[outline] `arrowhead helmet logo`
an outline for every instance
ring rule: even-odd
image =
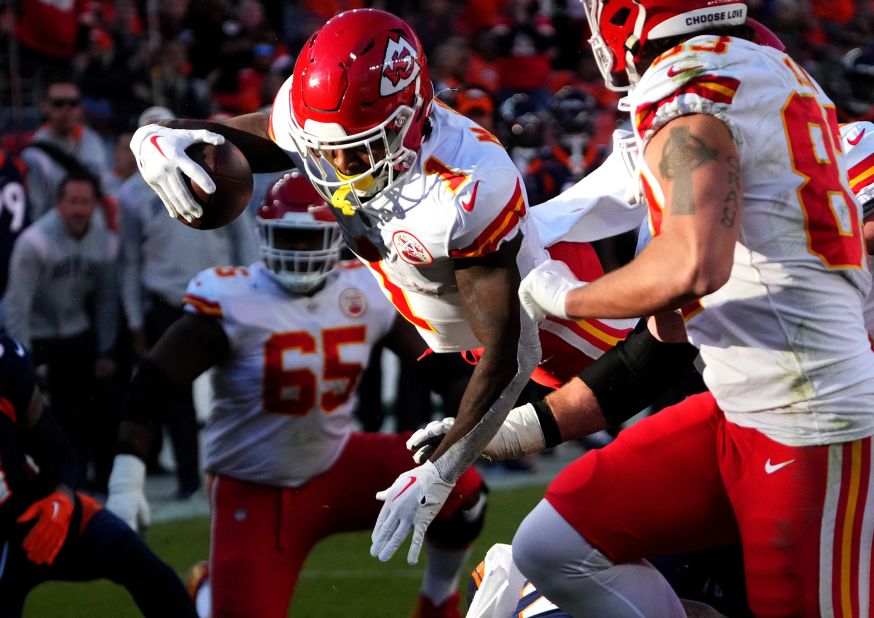
[[[383,64],[383,68],[380,83],[380,96],[388,96],[399,92],[408,86],[418,76],[420,69],[417,51],[404,37],[399,36],[398,40],[388,39]]]

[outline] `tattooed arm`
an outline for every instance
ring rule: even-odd
[[[713,116],[698,114],[677,118],[661,129],[649,143],[644,154],[651,179],[657,183],[654,192],[663,196],[663,215],[660,232],[639,256],[626,266],[610,273],[590,284],[573,290],[566,297],[566,310],[570,316],[611,318],[643,316],[678,308],[718,289],[728,280],[732,267],[734,246],[738,237],[743,200],[743,186],[738,152],[724,123]]]

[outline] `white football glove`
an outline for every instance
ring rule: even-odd
[[[539,322],[550,314],[563,319],[571,319],[566,312],[566,296],[572,290],[583,286],[587,283],[579,281],[570,269],[564,262],[553,260],[547,260],[531,270],[521,282],[519,290],[519,295],[521,306],[533,321]]]
[[[205,130],[172,129],[155,124],[149,124],[141,127],[133,134],[130,145],[142,176],[162,200],[170,216],[174,218],[182,217],[190,222],[202,215],[202,209],[191,193],[184,179],[183,174],[188,177],[210,195],[215,191],[215,183],[204,169],[198,165],[184,152],[193,143],[204,142],[215,145],[223,144],[225,139],[222,135]]]
[[[120,454],[115,457],[113,466],[108,483],[109,494],[105,507],[111,512],[127,523],[134,531],[143,532],[150,524],[150,513],[149,506],[144,493],[144,487],[146,468],[145,463],[136,456],[129,454]]]
[[[498,461],[522,458],[545,449],[545,440],[536,411],[530,403],[511,410],[502,425],[481,454],[482,458],[491,461]],[[422,463],[427,460],[454,423],[454,418],[448,417],[441,420],[433,421],[413,434],[406,443],[407,449],[413,452],[413,458],[416,463]]]
[[[424,463],[434,451],[454,424],[455,417],[447,417],[443,419],[429,422],[425,427],[414,432],[406,442],[406,446],[413,454],[413,460],[418,464]]]
[[[427,462],[420,466],[400,475],[396,481],[387,489],[376,494],[377,499],[384,502],[373,530],[370,554],[383,562],[390,560],[412,529],[413,535],[407,559],[408,564],[415,564],[418,560],[426,531],[431,522],[440,510],[454,487],[454,483],[448,483],[442,479],[433,463]]]

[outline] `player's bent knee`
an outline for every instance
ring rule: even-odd
[[[480,481],[479,488],[452,512],[445,517],[438,517],[430,525],[427,532],[428,541],[440,547],[449,548],[456,548],[469,546],[479,535],[484,525],[488,489],[484,482]]]
[[[576,582],[583,581],[614,565],[609,559],[589,544],[577,531],[572,528],[546,500],[542,500],[521,523],[512,542],[513,559],[521,572],[541,589],[544,581],[556,583],[556,572],[573,573]]]

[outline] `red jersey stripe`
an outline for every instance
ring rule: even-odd
[[[517,177],[515,189],[509,200],[498,215],[470,245],[461,249],[454,249],[449,251],[449,256],[453,258],[462,258],[477,257],[493,253],[502,239],[515,229],[521,219],[526,213],[525,200],[520,181]]]
[[[657,115],[658,111],[663,106],[672,102],[679,97],[687,95],[695,95],[716,103],[731,104],[740,84],[739,80],[728,77],[713,75],[698,75],[683,84],[670,96],[655,102],[647,103],[638,107],[635,113],[637,134],[641,135],[650,129]]]
[[[190,305],[194,308],[197,313],[213,317],[222,317],[223,313],[220,304],[217,302],[208,300],[198,296],[190,294],[186,294],[183,298],[183,303]]]
[[[414,314],[404,290],[390,280],[383,270],[380,262],[375,261],[368,263],[373,272],[376,274],[381,285],[386,291],[390,300],[400,314],[411,323],[420,329],[432,332],[439,332],[428,321]]]

